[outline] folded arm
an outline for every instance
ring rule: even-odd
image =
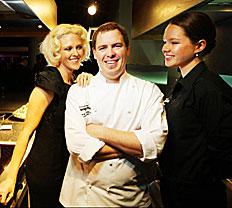
[[[94,123],[87,125],[87,132],[93,137],[100,139],[100,140],[123,153],[140,158],[141,160],[152,159],[156,158],[159,153],[161,152],[165,142],[168,131],[167,121],[162,98],[163,98],[163,94],[159,90],[158,88],[154,88],[154,90],[149,94],[150,96],[145,95],[147,98],[146,106],[141,118],[140,119],[141,121],[140,128],[129,131],[124,131],[116,129],[110,128]]]
[[[106,144],[94,155],[93,160],[94,160],[98,162],[111,159],[119,158],[123,158],[124,156],[125,155],[121,152],[110,146]]]
[[[142,157],[142,153],[143,154],[141,145],[134,132],[133,132],[118,130],[112,128],[108,128],[101,125],[92,124],[88,124],[90,125],[87,125],[87,132],[93,137],[99,138],[99,139],[107,144],[112,146],[111,148],[116,150],[117,149],[121,152],[138,157]]]
[[[126,131],[113,128],[109,128],[93,121],[88,121],[89,110],[88,102],[84,101],[84,99],[88,93],[85,92],[84,89],[78,91],[78,86],[72,86],[69,91],[66,103],[65,124],[65,130],[67,145],[70,152],[78,155],[79,159],[86,162],[96,158],[101,159],[105,158],[118,157],[124,154],[135,156],[143,160],[152,159],[156,158],[158,153],[162,150],[167,134],[167,122],[162,99],[163,95],[157,87],[151,88],[149,93],[144,94],[141,100],[145,100],[142,107],[143,111],[139,110],[139,118],[140,122],[137,129],[131,129],[130,131]]]

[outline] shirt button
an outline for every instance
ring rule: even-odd
[[[132,113],[130,112],[132,111],[128,111],[128,114]]]

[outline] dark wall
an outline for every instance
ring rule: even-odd
[[[209,56],[206,61],[210,69],[220,74],[232,75],[232,51],[231,53],[232,47],[232,37],[231,39],[232,31],[232,18],[225,20],[219,24],[216,24],[217,30],[217,40],[216,47]]]

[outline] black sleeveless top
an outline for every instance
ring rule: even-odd
[[[26,175],[30,185],[34,188],[38,190],[42,190],[51,188],[60,189],[61,187],[67,164],[69,155],[66,145],[64,130],[64,116],[66,96],[70,86],[64,82],[57,68],[49,66],[43,71],[37,75],[35,85],[46,90],[54,91],[54,97],[52,101],[46,110],[36,130],[36,134],[35,139],[33,145],[26,162]]]

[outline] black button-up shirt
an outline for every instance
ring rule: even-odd
[[[207,183],[212,181],[215,177],[214,169],[216,158],[228,157],[228,145],[228,141],[230,141],[230,147],[232,147],[231,141],[232,139],[232,102],[232,90],[219,76],[208,71],[204,62],[201,62],[184,77],[179,79],[170,94],[169,101],[166,105],[166,107],[169,129],[169,134],[161,156],[161,166],[164,176],[168,179],[181,182],[192,183]]]

